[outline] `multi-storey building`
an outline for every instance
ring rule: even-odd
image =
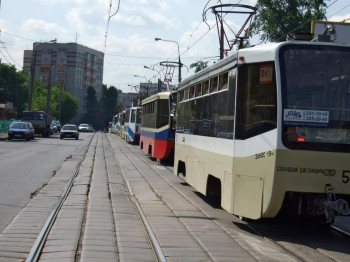
[[[30,73],[32,65],[34,65],[34,76],[39,79],[45,85],[57,86],[68,92],[79,99],[79,109],[77,117],[73,120],[78,121],[86,110],[85,106],[86,102],[86,94],[87,88],[91,86],[95,89],[98,101],[101,97],[102,93],[103,63],[105,55],[101,52],[75,43],[37,42],[33,44],[33,50],[24,50],[24,69]]]

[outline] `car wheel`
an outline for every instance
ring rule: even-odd
[[[63,138],[64,137],[60,137],[61,141]]]
[[[79,137],[74,138],[77,140],[78,140]]]

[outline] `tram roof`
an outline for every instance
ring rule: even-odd
[[[300,41],[293,40],[283,42],[263,44],[241,49],[235,52],[228,57],[223,59],[191,76],[183,80],[179,85],[180,86],[176,89],[179,90],[189,85],[191,85],[212,77],[228,70],[235,67],[239,63],[254,63],[272,61],[276,60],[277,52],[280,47],[284,45],[322,45],[341,46],[345,45],[341,45],[327,42],[322,42]],[[241,58],[244,61],[240,61]]]
[[[144,99],[141,103],[142,105],[149,102],[159,99],[168,99],[171,93],[170,91],[165,91],[167,92],[161,92],[153,95]]]

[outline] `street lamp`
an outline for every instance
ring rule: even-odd
[[[179,83],[180,83],[182,79],[181,76],[181,68],[182,66],[180,58],[179,44],[175,41],[171,40],[167,40],[159,38],[155,38],[155,41],[163,41],[176,43],[178,48],[178,57],[179,69],[178,73],[179,79]]]
[[[145,78],[146,82],[146,94],[148,97],[148,90],[149,86],[148,88],[148,82],[146,77],[137,75],[134,75],[134,77],[138,77]],[[140,93],[141,91],[141,82],[140,84]]]
[[[150,67],[144,65],[144,68],[147,69],[152,70],[158,73],[159,77],[160,79],[161,77],[160,71],[155,70],[154,68],[150,68]]]
[[[57,39],[53,39],[55,40],[51,40],[48,42],[40,42],[33,45],[33,50],[31,62],[31,72],[30,87],[29,96],[28,107],[28,111],[31,111],[32,109],[32,100],[34,92],[34,79],[35,75],[36,59],[36,54],[35,47],[36,47],[41,44],[50,43],[56,43],[57,41]]]

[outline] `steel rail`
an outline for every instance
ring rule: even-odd
[[[332,228],[338,232],[339,232],[344,235],[348,237],[350,237],[350,233],[344,230],[337,227],[338,226],[331,225],[331,229]]]
[[[299,256],[282,245],[278,243],[272,239],[267,237],[262,234],[248,223],[246,221],[245,225],[255,232],[264,239],[269,242],[276,246],[277,246],[284,250],[286,253],[287,254],[294,258],[296,261],[303,262],[307,262],[303,258]],[[158,174],[157,170],[156,170],[152,168],[159,176],[162,179],[166,182],[177,192],[184,197],[184,198],[195,206],[197,206],[190,200],[182,193],[175,187],[165,178],[162,176]],[[147,161],[143,158],[138,154],[129,149],[130,151],[140,158],[143,162],[147,164]],[[216,224],[224,231],[229,235],[223,227],[219,224],[213,220],[214,223]],[[206,213],[202,213],[204,214],[209,218],[210,218]],[[172,172],[174,171],[167,167],[167,169],[171,170]],[[183,177],[181,178],[185,181],[186,181]]]
[[[89,148],[94,136],[93,135],[84,153],[82,158],[78,163],[72,178],[70,180],[65,190],[62,194],[59,201],[55,204],[54,208],[51,211],[34,244],[26,260],[26,262],[33,262],[38,261],[39,257],[40,257],[43,247],[47,239],[47,237],[51,229],[60,210],[70,191],[73,185],[75,179],[79,172],[81,164],[85,160],[87,152],[88,152]]]
[[[127,187],[128,193],[129,191],[130,198],[135,206],[140,216],[145,228],[147,233],[147,238],[148,236],[153,251],[156,257],[157,261],[161,262],[165,262],[167,261],[164,255],[157,238],[156,237],[144,212],[142,208],[136,198],[133,192],[129,182],[122,168],[120,168],[122,175]],[[113,147],[111,147],[114,153],[114,159],[115,157],[116,163],[117,161],[120,166],[120,163],[115,156],[115,152],[114,152]],[[109,144],[110,143],[111,145],[111,143],[108,137]]]

